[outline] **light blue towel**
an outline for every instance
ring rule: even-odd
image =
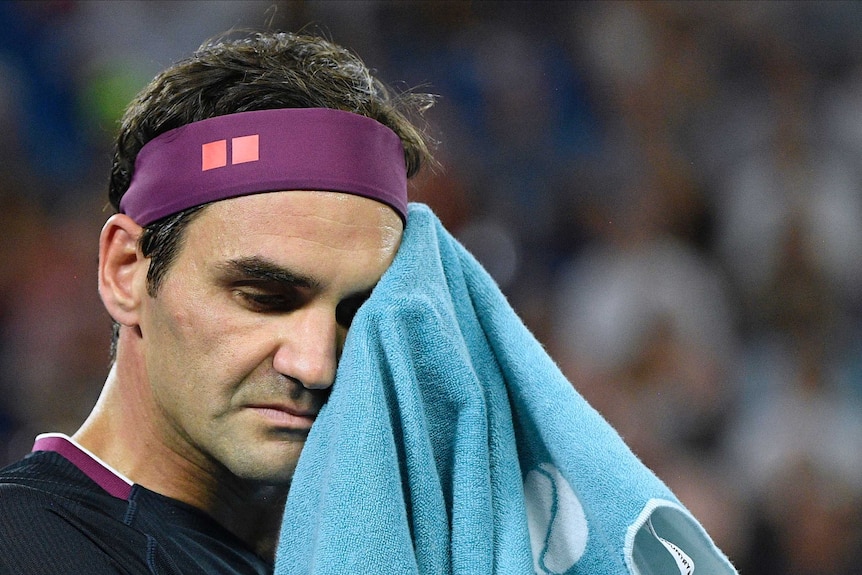
[[[276,575],[322,574],[429,574],[488,575],[547,574],[724,575],[736,572],[700,526],[659,479],[639,462],[612,428],[577,393],[518,318],[488,274],[442,226],[427,206],[411,203],[405,236],[395,261],[357,315],[350,330],[331,397],[314,426],[300,460],[288,499],[275,567]]]

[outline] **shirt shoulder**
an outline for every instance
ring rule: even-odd
[[[258,557],[233,535],[199,510],[136,485],[132,487],[128,500],[116,497],[104,490],[77,467],[58,453],[44,451],[35,453],[0,471],[0,573],[57,575],[70,573],[187,575],[211,573],[260,575],[272,572],[272,565]]]
[[[147,561],[146,552],[148,545],[146,536],[126,527],[118,515],[124,505],[118,505],[79,478],[53,453],[36,453],[0,471],[0,573],[21,574],[38,573],[48,575],[75,573],[110,574],[147,574],[172,572],[154,570]]]

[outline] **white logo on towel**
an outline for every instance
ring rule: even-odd
[[[652,516],[647,521],[647,526],[651,534],[668,550],[675,561],[681,575],[692,575],[694,572],[694,563],[692,559],[676,545],[658,535],[655,530],[652,523]]]
[[[524,484],[526,509],[536,574],[544,575],[558,575],[566,572],[579,560],[585,551],[588,537],[588,529],[587,520],[581,503],[569,484],[556,467],[546,462],[527,474]]]

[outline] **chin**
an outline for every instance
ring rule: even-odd
[[[297,463],[297,458],[292,458],[286,462],[283,458],[279,461],[273,457],[272,459],[262,459],[254,462],[246,461],[232,469],[237,476],[245,480],[259,482],[275,484],[289,484],[294,474]]]
[[[306,441],[293,438],[289,441],[264,435],[232,434],[223,433],[221,441],[211,446],[210,456],[221,464],[224,469],[239,480],[256,483],[279,485],[289,485]]]

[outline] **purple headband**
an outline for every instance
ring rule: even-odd
[[[340,110],[317,108],[283,108],[223,115],[188,124],[161,134],[143,146],[136,159],[134,172],[129,188],[120,201],[120,210],[142,226],[185,209],[218,200],[270,191],[304,190],[342,192],[366,197],[390,205],[406,223],[407,205],[406,167],[401,140],[391,129],[368,117]]]

